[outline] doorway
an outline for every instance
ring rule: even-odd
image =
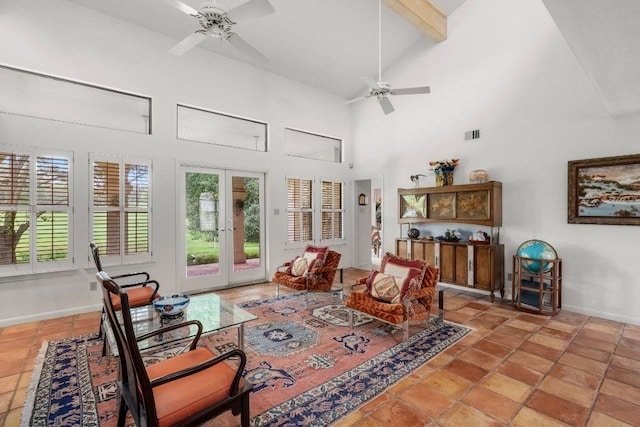
[[[382,255],[384,252],[382,239],[383,235],[382,210],[383,212],[382,187],[382,178],[366,179],[356,180],[354,183],[355,200],[361,200],[359,196],[364,195],[365,204],[358,203],[355,216],[355,257],[357,268],[369,269],[380,265]]]
[[[179,289],[184,292],[199,292],[230,287],[237,285],[264,281],[266,277],[266,265],[264,257],[264,174],[187,165],[180,165],[178,181],[179,192],[177,251],[178,255],[177,268]]]

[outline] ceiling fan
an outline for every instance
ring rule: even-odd
[[[163,0],[180,11],[197,19],[202,29],[197,30],[173,47],[169,52],[178,56],[182,55],[209,37],[227,41],[245,55],[259,62],[268,62],[267,58],[245,40],[231,30],[233,25],[240,21],[265,16],[276,11],[268,0],[250,0],[230,10],[215,1],[201,4],[198,11],[179,0]]]
[[[390,114],[395,110],[387,95],[430,94],[430,86],[408,88],[394,89],[391,86],[388,82],[382,81],[381,70],[381,0],[379,0],[379,9],[378,34],[379,38],[378,73],[378,81],[377,81],[370,77],[363,77],[362,79],[369,89],[368,88],[368,93],[363,96],[353,99],[347,102],[348,103],[356,102],[371,97],[376,97],[385,114]]]

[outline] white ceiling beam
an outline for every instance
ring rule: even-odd
[[[447,17],[431,3],[427,0],[383,0],[385,5],[394,11],[421,31],[437,42],[441,42],[447,39]]]

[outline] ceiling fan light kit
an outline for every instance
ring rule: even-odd
[[[165,0],[166,3],[197,20],[202,28],[187,37],[172,48],[169,52],[175,55],[182,55],[209,37],[227,41],[235,48],[247,57],[259,62],[269,62],[266,57],[232,30],[233,25],[242,20],[261,17],[276,12],[269,0],[250,0],[230,10],[216,2],[208,2],[201,4],[197,11],[179,0]]]
[[[367,98],[376,97],[384,113],[389,114],[396,110],[387,96],[391,95],[430,94],[430,86],[395,89],[392,89],[390,83],[383,81],[381,74],[381,63],[382,59],[381,48],[381,6],[382,2],[379,0],[378,9],[378,40],[379,44],[378,67],[378,81],[368,77],[363,77],[362,79],[369,89],[367,94],[363,96],[347,101],[347,103],[353,103]]]

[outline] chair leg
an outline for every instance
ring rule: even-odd
[[[405,342],[408,341],[409,335],[409,323],[408,319],[406,319],[403,324],[403,339]]]
[[[250,423],[250,410],[249,395],[248,391],[242,399],[242,403],[241,422],[242,427],[249,427]]]
[[[279,285],[280,284],[276,283],[276,298],[280,299],[279,298]]]
[[[350,328],[353,329],[354,325],[354,316],[353,311],[355,311],[351,308],[349,308],[349,320]]]
[[[118,418],[117,423],[118,427],[125,427],[126,418],[127,412],[127,406],[125,400],[123,396],[121,396],[119,404]]]
[[[98,334],[98,338],[101,338],[103,335],[103,328],[105,311],[104,310],[104,306],[101,313],[101,315],[99,329]]]

